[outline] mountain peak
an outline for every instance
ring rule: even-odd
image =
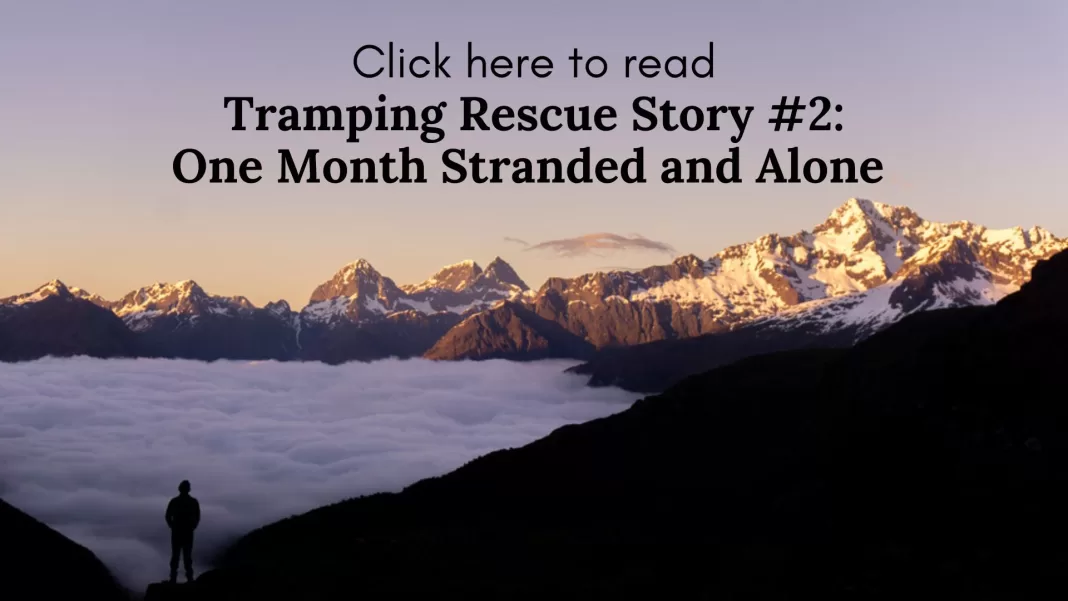
[[[35,294],[46,295],[50,295],[67,296],[71,295],[71,289],[60,280],[54,279],[37,288],[34,292]]]
[[[866,264],[865,271],[868,275],[864,287],[880,283],[893,274],[903,261],[923,243],[917,236],[931,225],[907,207],[883,204],[864,199],[851,198],[834,210],[826,220],[812,230],[811,239],[812,250],[827,251],[841,256],[851,263],[862,262]]]
[[[844,202],[842,206],[860,210],[868,214],[872,214],[876,212],[881,213],[893,208],[891,205],[874,201],[868,199],[855,197],[851,197]]]
[[[268,302],[264,307],[267,312],[278,317],[287,318],[293,313],[291,306],[286,300],[281,299],[277,301]]]
[[[172,283],[160,282],[132,291],[116,302],[102,304],[129,323],[138,322],[137,328],[147,327],[148,323],[146,319],[162,315],[196,315],[208,312],[218,314],[237,309],[253,309],[253,304],[243,297],[221,297],[210,295],[195,280],[187,279]]]
[[[871,201],[866,199],[851,198],[835,208],[824,222],[823,226],[831,226],[848,227],[855,224],[866,224],[875,221],[885,221],[887,215],[891,214],[895,207]]]
[[[139,291],[168,290],[175,290],[187,292],[199,291],[203,293],[203,289],[193,280],[190,279],[177,281],[173,283],[165,282],[156,282],[148,286],[140,288]]]
[[[337,274],[352,273],[364,273],[377,275],[379,273],[370,262],[363,258],[360,258],[347,264],[338,270]]]
[[[815,229],[832,229],[836,227],[847,227],[856,224],[872,225],[882,223],[887,225],[896,230],[923,225],[925,221],[910,208],[905,206],[897,206],[854,197],[849,199],[834,209],[825,221]]]
[[[482,268],[473,260],[469,259],[443,267],[422,283],[415,285],[407,285],[402,288],[410,294],[436,289],[454,292],[460,292],[472,286],[483,273]]]
[[[126,313],[143,309],[132,309],[131,306],[135,305],[143,307],[152,304],[180,302],[182,300],[200,300],[210,296],[193,280],[181,280],[174,283],[162,282],[157,282],[151,285],[140,288],[126,295],[118,304],[127,308]],[[122,308],[118,313],[123,314]]]
[[[310,305],[339,298],[355,299],[364,302],[375,300],[381,303],[386,307],[391,307],[395,299],[401,292],[390,278],[384,276],[373,267],[370,262],[361,258],[344,266],[329,280],[320,285],[313,291],[308,304]]]
[[[336,272],[331,281],[343,286],[350,284],[358,280],[375,281],[383,277],[370,262],[361,258],[345,265]]]
[[[331,324],[378,319],[399,311],[412,311],[427,315],[446,312],[458,315],[486,308],[496,301],[516,297],[528,290],[527,286],[504,260],[497,256],[485,271],[476,261],[468,259],[443,267],[422,283],[398,286],[389,278],[382,276],[365,261],[352,262],[336,274],[333,279],[317,288],[302,313],[310,322]]]
[[[363,268],[374,268],[369,261],[363,258],[359,258],[351,262],[346,266],[358,269]]]
[[[512,266],[502,259],[498,255],[489,264],[479,277],[478,282],[481,285],[498,289],[504,289],[509,288],[518,290],[525,293],[529,288],[527,285],[519,276]]]
[[[90,301],[99,304],[105,301],[77,287],[69,287],[59,279],[53,279],[38,287],[31,292],[6,298],[0,300],[0,305],[19,305],[36,302],[52,297],[57,297],[66,299],[77,298]]]

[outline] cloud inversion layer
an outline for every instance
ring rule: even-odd
[[[573,257],[598,254],[598,251],[611,251],[642,250],[659,252],[667,254],[675,254],[675,248],[663,242],[652,240],[636,234],[628,237],[612,233],[594,233],[571,238],[545,241],[528,247],[526,251],[536,251],[547,250],[565,257]]]
[[[193,554],[198,574],[214,551],[249,530],[286,516],[361,494],[399,489],[421,478],[442,474],[488,451],[526,444],[565,424],[589,420],[623,410],[637,397],[617,389],[587,389],[581,377],[560,373],[569,362],[514,363],[501,361],[470,363],[389,360],[366,364],[202,362],[163,360],[101,360],[75,358],[0,365],[0,497],[91,549],[128,585],[137,589],[166,576],[170,537],[162,515],[180,480],[188,477],[204,513]]]

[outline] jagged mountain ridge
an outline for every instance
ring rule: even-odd
[[[993,230],[967,222],[940,224],[924,220],[908,207],[895,207],[865,200],[850,199],[810,232],[804,231],[791,236],[767,235],[749,243],[732,246],[704,261],[692,255],[678,258],[670,265],[631,272],[592,274],[569,280],[551,280],[538,292],[537,301],[556,293],[568,302],[609,304],[619,298],[632,301],[674,302],[681,307],[702,306],[701,314],[716,322],[702,327],[710,330],[777,313],[816,300],[845,297],[893,282],[915,281],[928,275],[930,265],[966,265],[959,278],[982,277],[987,300],[991,302],[1021,287],[1036,262],[1068,246],[1068,242],[1040,228]]]
[[[484,271],[475,261],[466,261],[444,268],[422,284],[399,286],[391,279],[381,274],[366,260],[360,259],[343,267],[330,279],[314,290],[307,305],[299,313],[308,321],[329,322],[341,317],[356,321],[384,317],[397,312],[412,311],[428,314],[447,311],[460,314],[475,310],[497,301],[517,297],[529,289],[510,265],[497,256]],[[244,296],[222,296],[209,294],[194,280],[184,280],[173,284],[160,282],[129,292],[118,300],[112,301],[53,279],[31,292],[0,299],[0,305],[21,305],[53,296],[72,297],[88,301],[114,312],[136,331],[150,327],[151,320],[164,316],[197,316],[207,314],[241,316],[260,309]],[[262,309],[280,317],[288,317],[293,311],[288,302],[281,300],[267,303]]]
[[[295,312],[285,300],[272,302],[260,309],[243,296],[210,295],[192,279],[173,284],[158,283],[135,290],[115,302],[54,280],[28,293],[0,300],[0,321],[14,317],[12,323],[32,316],[35,322],[54,320],[61,322],[82,303],[106,310],[118,318],[137,337],[113,342],[106,352],[87,347],[86,353],[100,356],[131,355],[208,359],[311,359],[334,363],[352,360],[370,360],[390,356],[419,356],[466,314],[472,314],[497,302],[518,297],[530,290],[511,267],[498,256],[483,270],[474,260],[448,266],[420,285],[400,287],[363,259],[351,262],[314,290],[306,307]],[[6,348],[0,356],[19,360],[47,354],[79,354],[78,347],[51,339],[43,344],[32,344],[32,352]],[[10,328],[9,342],[0,338],[0,346],[27,346],[26,328]],[[61,297],[76,304],[40,302]],[[15,311],[36,306],[36,311]]]
[[[497,256],[484,271],[476,262],[470,260],[445,267],[421,284],[398,286],[392,279],[382,275],[368,262],[362,259],[345,266],[312,293],[308,304],[301,312],[302,319],[311,323],[331,325],[345,322],[381,319],[398,312],[412,311],[426,315],[445,312],[461,315],[485,308],[499,301],[516,299],[529,289],[510,266]]]
[[[120,317],[135,331],[151,328],[153,319],[163,316],[188,316],[192,318],[207,314],[234,316],[243,315],[257,309],[248,299],[242,296],[229,297],[209,295],[195,282],[190,279],[173,284],[159,283],[130,292],[121,299],[113,302],[96,302],[96,304],[111,310]]]
[[[727,248],[706,260],[689,254],[667,264],[634,271],[595,272],[571,278],[552,277],[534,291],[498,256],[483,269],[472,260],[446,266],[420,284],[398,285],[362,258],[343,267],[311,293],[307,306],[296,312],[283,300],[258,308],[245,298],[210,295],[192,280],[140,288],[113,302],[54,280],[32,292],[1,300],[0,306],[21,306],[56,294],[83,300],[112,311],[132,330],[151,338],[154,355],[199,358],[308,358],[335,362],[398,355],[453,359],[503,356],[522,358],[521,348],[537,348],[534,356],[585,356],[589,347],[602,349],[721,333],[756,324],[773,335],[775,331],[821,333],[858,340],[914,311],[941,307],[992,303],[1025,283],[1033,264],[1068,245],[1040,227],[993,230],[965,221],[944,224],[926,221],[911,209],[851,198],[816,227],[788,236],[773,234]],[[545,328],[538,320],[552,322],[564,329],[550,339],[564,342],[565,349],[547,349],[522,338]]]
[[[109,302],[99,296],[76,287],[69,287],[60,280],[51,280],[30,292],[5,298],[0,300],[0,306],[19,306],[40,301],[53,296],[64,298],[70,297],[89,301],[101,306],[105,305]]]
[[[859,340],[917,310],[992,303],[1021,287],[1036,262],[1068,247],[1068,242],[1039,227],[994,230],[965,221],[945,224],[927,221],[910,209],[851,198],[813,229],[788,236],[769,234],[747,243],[726,248],[707,260],[688,254],[667,265],[636,271],[597,272],[572,278],[550,278],[527,302],[534,314],[557,323],[599,348],[627,347],[645,343],[722,333],[755,323],[767,329],[807,331]],[[473,340],[468,332],[456,331],[474,346],[463,349],[447,336],[438,346],[452,348],[460,356],[477,355],[477,348],[507,347],[511,341]],[[437,347],[430,352],[440,359],[444,354]]]

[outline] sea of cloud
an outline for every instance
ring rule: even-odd
[[[136,589],[166,577],[170,536],[162,516],[181,479],[189,479],[203,515],[194,550],[198,571],[207,568],[212,554],[242,534],[274,520],[347,498],[377,491],[396,491],[421,478],[442,474],[492,450],[524,445],[563,425],[604,416],[626,409],[637,396],[617,389],[585,387],[583,378],[562,373],[569,363],[449,362],[391,360],[330,366],[317,363],[229,362],[208,363],[170,360],[102,360],[75,358],[0,365],[0,497],[94,551],[126,585]]]

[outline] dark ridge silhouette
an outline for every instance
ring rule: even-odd
[[[265,309],[250,310],[240,319],[209,313],[198,314],[195,324],[186,316],[162,316],[153,320],[148,328],[134,331],[112,312],[89,301],[67,294],[53,296],[25,305],[0,305],[0,361],[26,361],[51,356],[61,357],[86,356],[99,358],[132,357],[189,359],[206,361],[225,360],[312,360],[335,364],[351,361],[368,361],[390,357],[408,358],[420,356],[462,318],[449,312],[431,315],[400,313],[377,322],[361,324],[350,323],[334,327],[310,327],[298,336],[286,323]]]
[[[205,598],[251,598],[268,593],[302,599],[440,597],[475,599],[617,598],[840,599],[962,598],[981,599],[1062,598],[1066,590],[1068,519],[1068,404],[1063,402],[1068,320],[1061,307],[1068,284],[1068,253],[1036,266],[1032,282],[995,306],[915,314],[849,350],[800,350],[750,358],[686,379],[663,394],[641,400],[620,414],[560,429],[525,447],[488,454],[443,477],[422,480],[399,493],[374,495],[335,504],[253,531],[218,558],[221,568],[198,583]]]
[[[353,360],[368,361],[389,357],[407,358],[420,356],[462,319],[454,313],[441,313],[430,315],[410,312],[393,315],[381,321],[366,323],[342,323],[333,327],[314,326],[300,332],[302,349],[298,355],[300,359],[321,361],[330,364],[338,364]]]
[[[282,321],[265,310],[251,310],[249,315],[241,319],[207,313],[198,315],[195,325],[189,324],[186,317],[172,315],[162,316],[152,321],[149,329],[136,332],[144,356],[212,361],[221,359],[238,360],[285,360],[295,358],[299,350],[296,339],[291,329]]]
[[[73,296],[69,292],[18,306],[0,306],[0,361],[19,361],[37,359],[48,355],[63,357],[82,355],[101,358],[135,356],[141,351],[137,338],[118,317],[108,310]]]
[[[14,601],[24,599],[98,599],[103,601],[127,599],[127,594],[117,584],[103,564],[88,550],[16,508],[0,500],[0,598]]]
[[[637,392],[661,392],[689,376],[697,374],[752,356],[777,352],[807,349],[849,348],[858,335],[855,328],[845,328],[828,332],[823,331],[819,322],[808,328],[803,324],[788,330],[762,321],[733,330],[680,339],[661,340],[628,347],[612,347],[599,350],[591,359],[566,371],[589,376],[589,386],[614,386]]]

